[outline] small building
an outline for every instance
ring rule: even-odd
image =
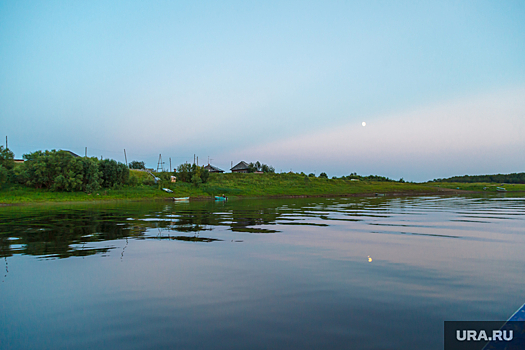
[[[25,160],[23,159],[13,159],[14,163],[17,164],[21,164],[25,162]]]
[[[217,167],[213,166],[209,164],[203,167],[211,173],[222,173],[225,171]]]
[[[176,176],[171,176],[171,183],[176,183]]]
[[[242,161],[230,169],[232,173],[248,173],[249,167],[249,166],[246,162]]]

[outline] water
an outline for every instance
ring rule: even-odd
[[[443,349],[443,320],[506,320],[525,300],[523,284],[525,267],[525,199],[503,194],[491,197],[334,198],[314,199],[241,200],[224,203],[204,202],[181,203],[147,202],[122,204],[13,207],[0,208],[0,255],[2,263],[0,290],[0,348],[5,349],[164,349]]]

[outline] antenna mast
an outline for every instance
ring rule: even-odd
[[[157,167],[157,171],[158,173],[160,168],[161,172],[165,171],[163,170],[163,166],[164,162],[163,163],[161,154],[159,154],[159,158]]]

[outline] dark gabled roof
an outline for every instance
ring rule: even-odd
[[[60,150],[62,151],[70,153],[73,157],[78,158],[76,157],[80,157],[80,156],[68,150]]]
[[[210,172],[224,172],[223,170],[217,167],[213,166],[209,164],[205,166],[204,165],[204,169],[206,169]]]
[[[232,168],[231,167],[231,171],[242,170],[247,170],[249,169],[249,165],[246,162],[242,161],[240,162]]]

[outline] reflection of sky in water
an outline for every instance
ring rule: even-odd
[[[281,348],[294,349],[325,348],[394,349],[417,348],[442,349],[443,320],[484,320],[505,319],[524,302],[522,294],[525,201],[518,199],[459,197],[418,197],[414,198],[375,198],[239,200],[217,206],[210,202],[191,203],[184,206],[161,203],[138,203],[86,206],[1,208],[1,251],[5,266],[0,291],[4,301],[0,307],[0,342],[11,348],[153,348],[168,347],[191,348]]]

